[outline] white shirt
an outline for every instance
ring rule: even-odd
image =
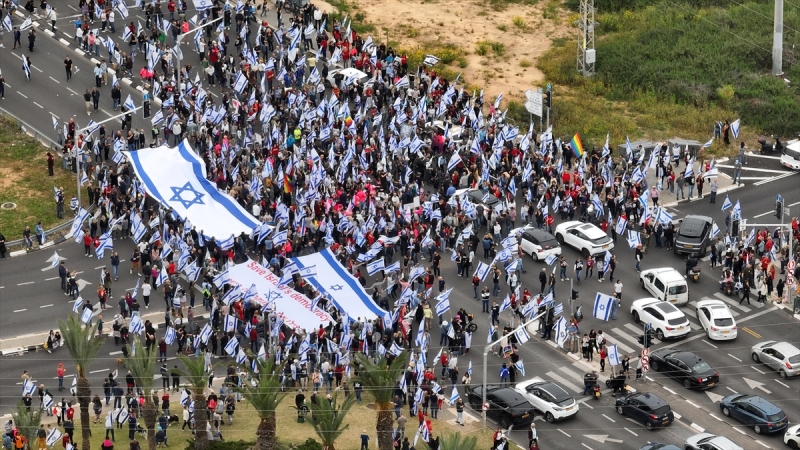
[[[622,283],[618,281],[619,282],[615,283],[614,288],[615,293],[621,293],[622,291],[623,285]]]

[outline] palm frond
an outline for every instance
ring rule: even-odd
[[[35,442],[38,428],[41,422],[42,410],[41,408],[31,408],[29,413],[28,409],[21,400],[17,402],[16,410],[11,415],[13,422],[16,427],[28,440],[31,445]]]
[[[278,406],[286,396],[286,392],[281,391],[281,386],[280,377],[275,373],[276,365],[273,357],[263,360],[255,358],[256,364],[258,368],[258,373],[254,373],[251,366],[245,366],[252,377],[250,381],[244,380],[240,389],[242,394],[254,407],[258,411],[259,417],[264,418],[274,415]]]
[[[477,436],[462,436],[460,432],[457,432],[446,437],[442,435],[440,438],[440,450],[477,450]]]
[[[149,393],[153,386],[154,382],[153,378],[156,370],[156,354],[155,350],[147,352],[146,347],[142,345],[138,336],[133,336],[131,347],[136,349],[135,354],[130,352],[127,357],[124,358],[125,366],[130,372],[134,379],[137,386],[143,389],[145,393]]]
[[[186,355],[179,355],[177,359],[183,363],[184,370],[179,370],[177,371],[186,381],[192,388],[192,392],[203,393],[208,383],[209,374],[208,369],[205,364],[204,358],[200,357],[193,358]],[[211,370],[220,364],[219,362],[212,364]]]
[[[392,364],[387,366],[387,361],[384,356],[375,361],[365,355],[360,353],[356,354],[356,358],[362,367],[356,379],[361,382],[368,391],[373,393],[376,403],[383,404],[390,402],[393,398],[395,384],[406,367],[406,352],[403,352],[392,361]]]
[[[330,401],[324,398],[319,398],[317,404],[312,403],[308,405],[312,413],[311,424],[315,432],[322,442],[324,448],[333,448],[335,442],[350,425],[342,425],[348,412],[354,405],[356,400],[355,396],[348,396],[340,406],[338,403],[338,392],[332,396]]]
[[[60,332],[72,359],[76,364],[78,377],[85,378],[90,363],[94,360],[105,341],[105,338],[96,338],[97,322],[90,326],[84,327],[79,317],[75,314],[70,314],[66,321],[59,320],[58,324]]]

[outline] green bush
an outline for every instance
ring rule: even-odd
[[[311,438],[309,438],[302,444],[296,447],[296,450],[322,450],[322,445],[318,442]]]
[[[251,448],[255,445],[255,442],[248,442],[240,440],[235,441],[209,441],[209,450],[247,450]],[[186,450],[194,450],[194,440],[187,440]]]

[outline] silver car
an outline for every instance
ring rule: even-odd
[[[766,341],[758,344],[752,347],[752,359],[756,362],[761,362],[779,372],[782,378],[793,377],[800,374],[800,350],[792,344],[787,342]]]
[[[724,436],[718,436],[708,433],[701,433],[685,439],[685,450],[743,450],[743,448]]]

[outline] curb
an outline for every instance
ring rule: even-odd
[[[696,202],[701,200],[705,200],[709,195],[707,192],[702,198],[684,199],[675,201],[661,205],[663,207],[674,207],[683,204]],[[744,184],[740,184],[738,185],[731,185],[724,188],[718,189],[717,194],[718,195],[740,188],[744,186]]]

